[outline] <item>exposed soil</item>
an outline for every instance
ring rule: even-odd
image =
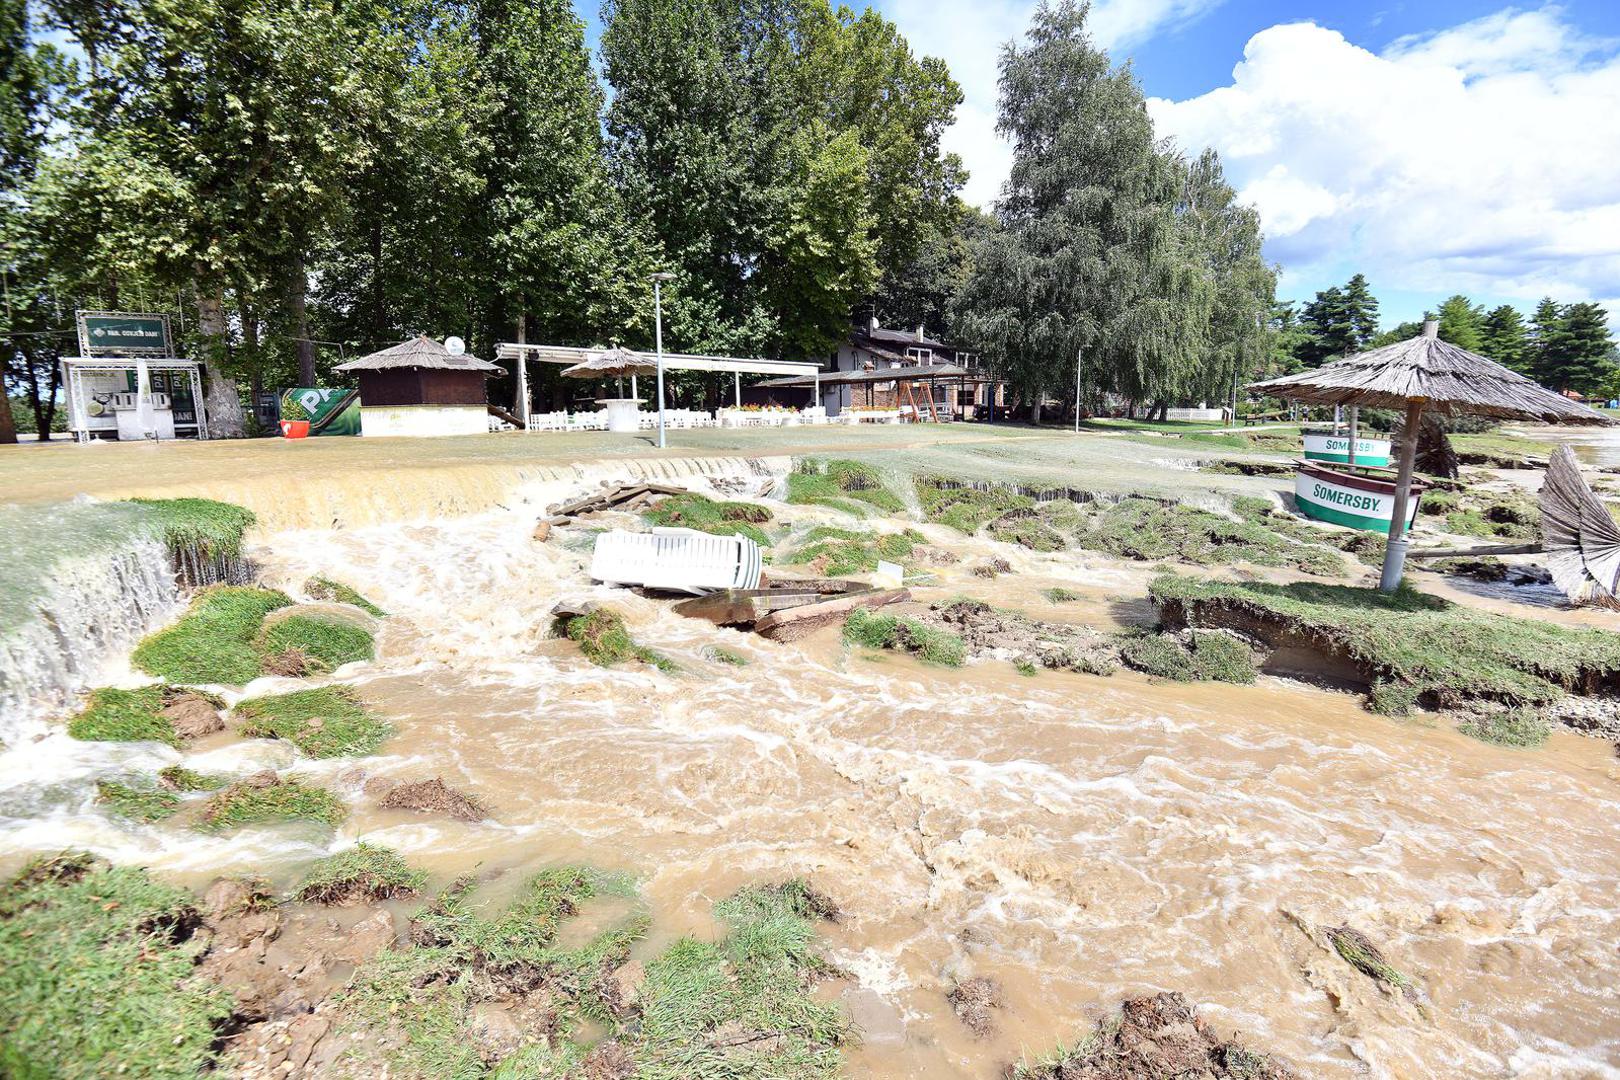
[[[318,666],[304,650],[297,648],[290,648],[267,656],[263,663],[263,670],[266,675],[289,677],[302,677],[315,671]]]
[[[419,813],[442,814],[463,821],[479,821],[489,816],[488,811],[478,799],[446,785],[440,776],[429,780],[400,784],[389,789],[378,802],[381,808],[410,810]]]
[[[920,621],[960,636],[970,656],[991,655],[1048,668],[1106,674],[1118,667],[1119,651],[1111,635],[1089,627],[1070,624],[1043,622],[975,600],[961,600],[933,605],[918,616]]]
[[[1100,1023],[1095,1034],[1057,1061],[1007,1073],[1011,1076],[1033,1080],[1147,1080],[1151,1078],[1174,1078],[1178,1080],[1292,1080],[1297,1075],[1276,1061],[1213,1034],[1180,993],[1171,992],[1125,1000],[1119,1019]]]
[[[179,690],[165,694],[161,715],[169,720],[175,732],[181,739],[190,740],[224,730],[225,724],[214,702],[202,694],[190,691]]]
[[[993,1011],[1003,1006],[1001,989],[998,983],[987,977],[974,977],[958,983],[946,996],[959,1020],[978,1038],[988,1038],[994,1035],[996,1030]]]

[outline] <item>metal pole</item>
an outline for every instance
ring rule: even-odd
[[[736,407],[740,408],[742,404],[740,394],[740,372],[734,372],[734,399]]]
[[[1080,427],[1081,397],[1081,390],[1083,363],[1083,350],[1077,350],[1076,383],[1076,397],[1074,415],[1074,433],[1079,435]]]
[[[1405,530],[1411,480],[1414,469],[1418,430],[1425,405],[1425,399],[1417,399],[1409,402],[1403,433],[1393,512],[1379,588],[1384,594],[1396,591],[1402,576],[1409,539]]]
[[[666,448],[664,392],[664,372],[661,327],[661,282],[656,275],[654,279],[655,291],[655,347],[657,356],[658,436],[658,448]]]

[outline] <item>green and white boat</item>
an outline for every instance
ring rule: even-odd
[[[1387,532],[1394,512],[1396,485],[1393,480],[1302,462],[1296,475],[1296,502],[1300,513],[1313,519],[1358,529]],[[1425,485],[1413,482],[1408,503],[1406,528],[1410,529],[1417,514],[1419,499]]]
[[[1351,441],[1348,436],[1308,433],[1303,436],[1304,444],[1304,456],[1307,460],[1346,463],[1350,461],[1349,450]],[[1386,468],[1390,463],[1391,444],[1389,440],[1356,438],[1354,464]]]

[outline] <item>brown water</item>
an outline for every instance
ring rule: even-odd
[[[465,518],[268,535],[256,550],[269,585],[294,586],[315,572],[350,583],[394,613],[381,627],[378,663],[343,675],[399,729],[367,770],[410,780],[438,774],[493,805],[495,822],[469,826],[375,810],[355,793],[355,812],[335,840],[305,830],[249,830],[233,838],[183,837],[152,829],[118,830],[87,807],[60,812],[12,839],[37,845],[89,844],[198,882],[232,869],[290,877],[316,855],[360,836],[396,847],[436,874],[583,861],[635,874],[655,917],[649,953],[680,932],[715,933],[709,905],[745,882],[806,873],[850,914],[827,937],[876,1036],[850,1058],[853,1077],[993,1077],[1004,1062],[1075,1039],[1124,995],[1180,989],[1221,1029],[1241,1031],[1309,1076],[1620,1077],[1620,766],[1608,744],[1559,733],[1544,751],[1495,749],[1438,726],[1372,717],[1352,697],[1268,679],[1253,687],[1160,685],[1123,672],[1109,679],[1047,672],[1031,680],[992,660],[952,672],[846,649],[832,633],[786,646],[672,615],[667,604],[588,583],[583,550],[530,540],[534,510],[580,484],[547,477],[493,511]],[[1079,553],[1036,555],[939,531],[936,538],[972,556],[1006,555],[1020,573],[988,582],[949,566],[922,599],[965,593],[1048,617],[1115,625],[1138,618],[1146,571]],[[611,601],[640,641],[677,659],[685,674],[590,667],[569,643],[548,637],[549,609],[560,598]],[[1429,995],[1427,1014],[1387,994],[1309,938],[1294,920],[1363,930]],[[952,1016],[944,995],[956,978],[996,977],[1009,999],[998,1038],[976,1043]],[[291,762],[281,746],[225,743],[192,761],[197,768]],[[720,643],[752,659],[745,669],[706,663],[702,649]],[[298,762],[297,771],[334,783],[351,762]],[[1038,591],[1056,583],[1084,592],[1085,600],[1054,607]],[[741,474],[729,488],[756,495],[770,479]],[[806,520],[829,512],[780,508]]]

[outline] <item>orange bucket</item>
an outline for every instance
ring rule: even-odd
[[[280,424],[284,438],[291,439],[302,439],[309,436],[310,428],[310,420],[281,420]]]

